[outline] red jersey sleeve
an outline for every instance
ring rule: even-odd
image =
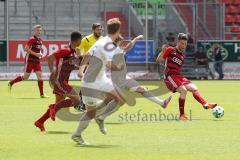
[[[172,47],[168,47],[164,53],[163,54],[163,55],[164,60],[173,49]]]
[[[64,48],[63,49],[59,49],[59,50],[53,53],[53,56],[57,59],[59,59],[69,55],[70,53],[70,51],[68,49]]]
[[[27,45],[31,47],[33,44],[35,39],[33,38],[35,37],[30,37],[27,43]]]

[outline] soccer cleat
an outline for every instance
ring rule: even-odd
[[[33,124],[38,128],[39,128],[41,132],[45,132],[46,131],[44,125],[41,123],[37,121]]]
[[[212,109],[216,107],[217,105],[217,103],[206,103],[203,107],[206,109]]]
[[[171,100],[172,99],[172,95],[170,96],[164,100],[164,104],[162,106],[163,108],[167,108],[167,106]]]
[[[179,120],[182,121],[187,121],[188,119],[183,113],[181,116],[180,114]]]
[[[40,98],[48,98],[51,97],[45,94],[41,95],[40,94]]]
[[[9,80],[8,85],[8,91],[11,93],[12,86]]]
[[[71,139],[72,137],[72,140],[81,145],[89,145],[89,143],[85,142],[81,135],[76,136],[78,135],[72,135]]]
[[[86,108],[85,104],[81,101],[80,103],[74,106],[74,108],[78,111],[82,112],[86,111]]]
[[[56,105],[53,104],[49,105],[50,113],[49,111],[50,115],[50,117],[54,122],[55,120],[56,113],[55,110],[55,106]]]
[[[99,127],[100,132],[105,135],[107,134],[107,130],[104,126],[104,120],[99,119],[95,119],[95,120]]]

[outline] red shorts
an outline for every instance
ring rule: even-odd
[[[35,63],[26,62],[25,65],[25,72],[30,73],[33,71],[35,72],[40,71],[41,72],[42,71],[41,67],[41,63],[33,64]]]
[[[62,95],[69,95],[72,94],[70,95],[78,94],[74,92],[76,91],[72,88],[73,87],[69,85],[67,81],[62,82],[56,81],[54,83],[53,93],[55,94]]]
[[[167,77],[164,79],[164,81],[168,89],[173,92],[176,92],[176,90],[179,86],[184,85],[191,83],[192,82],[183,76],[181,75],[172,75]]]

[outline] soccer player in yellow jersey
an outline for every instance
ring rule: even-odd
[[[93,33],[83,38],[81,43],[79,47],[77,47],[77,51],[78,53],[80,52],[82,56],[84,56],[88,54],[88,51],[96,41],[102,37],[101,35],[102,33],[102,25],[99,23],[93,23],[92,26],[92,31]]]
[[[102,37],[101,34],[102,36],[102,31],[103,29],[101,24],[99,23],[93,23],[92,26],[92,34],[89,35],[83,38],[81,42],[80,47],[79,45],[76,49],[77,54],[80,55],[78,54],[82,55],[82,57],[86,56],[88,54],[88,50],[92,47],[95,42]],[[81,101],[78,105],[74,106],[75,109],[79,111],[85,111],[86,109],[85,110],[85,106],[82,101],[81,99]],[[80,90],[79,94],[81,98],[82,97],[81,92]]]

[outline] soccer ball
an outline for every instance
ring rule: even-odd
[[[216,107],[212,109],[212,113],[215,118],[219,118],[223,117],[224,113],[224,108],[220,106],[216,106]]]

